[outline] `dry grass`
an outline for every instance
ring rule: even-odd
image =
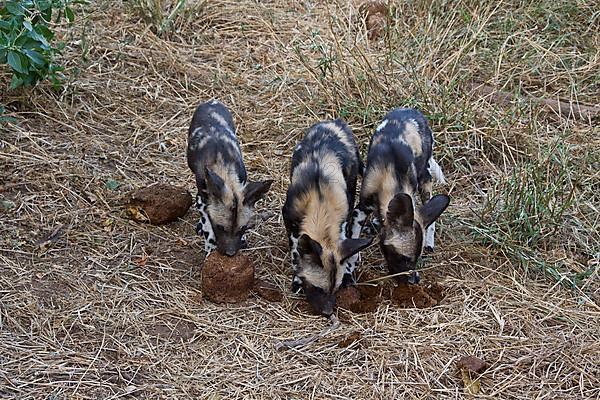
[[[600,137],[596,122],[572,120],[525,103],[494,105],[470,91],[474,81],[511,91],[592,104],[599,101],[599,11],[594,1],[546,1],[539,5],[516,1],[396,2],[385,37],[369,42],[355,2],[267,2],[217,0],[189,2],[171,19],[171,28],[160,33],[126,2],[97,1],[66,39],[73,39],[64,57],[73,78],[58,95],[43,85],[29,92],[3,92],[0,99],[18,122],[3,124],[0,138],[1,196],[0,239],[0,396],[15,398],[373,398],[466,398],[454,363],[463,355],[477,355],[491,365],[481,378],[481,398],[524,399],[600,399],[600,330],[599,237]],[[440,223],[437,252],[427,260],[424,281],[440,281],[448,290],[443,303],[431,309],[400,309],[384,302],[373,315],[340,315],[341,326],[303,348],[276,352],[274,342],[321,333],[328,321],[308,314],[289,292],[290,272],[280,211],[292,146],[311,122],[338,115],[348,119],[363,147],[383,112],[396,105],[416,105],[429,116],[437,136],[437,155],[451,184],[437,191],[449,191],[454,201]],[[196,212],[169,226],[154,227],[127,220],[119,199],[130,190],[161,180],[194,188],[185,160],[186,130],[195,105],[216,96],[233,109],[251,178],[274,177],[273,190],[259,206],[264,218],[249,237],[260,276],[287,292],[281,304],[255,298],[239,305],[215,305],[202,300],[199,281],[203,244],[194,231]],[[547,173],[542,179],[558,193],[572,189],[574,201],[561,214],[562,221],[554,231],[538,226],[541,239],[522,252],[522,229],[498,245],[473,232],[504,239],[505,227],[496,218],[510,218],[518,204],[491,210],[485,205],[506,203],[502,183],[526,166],[534,164],[559,142],[567,155],[552,165],[567,176],[559,185]],[[375,247],[365,253],[363,268],[381,261]],[[337,346],[348,337],[358,338],[350,347]],[[553,208],[560,194],[541,206]],[[543,210],[536,221],[547,221]]]

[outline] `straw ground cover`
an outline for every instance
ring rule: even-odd
[[[0,393],[2,397],[59,398],[465,398],[456,362],[463,355],[476,355],[490,365],[480,378],[481,398],[600,398],[600,330],[599,239],[600,138],[596,122],[560,115],[524,100],[524,95],[595,105],[599,89],[599,10],[594,1],[456,1],[393,2],[384,34],[369,41],[358,2],[267,2],[214,0],[209,2],[189,1],[175,13],[179,1],[163,2],[169,22],[164,29],[139,8],[155,2],[98,1],[90,5],[72,30],[61,31],[68,45],[62,58],[70,77],[61,93],[42,85],[30,91],[2,92],[0,100],[15,121],[3,122],[0,140],[1,183],[0,256]],[[289,294],[289,261],[280,210],[286,185],[291,150],[307,126],[320,118],[343,117],[352,125],[363,151],[373,128],[387,109],[400,105],[420,107],[431,121],[438,142],[435,151],[450,184],[434,191],[450,193],[453,201],[438,226],[437,249],[424,263],[423,281],[441,283],[447,290],[442,303],[430,309],[401,309],[384,301],[374,314],[340,314],[341,326],[306,347],[276,352],[274,342],[318,334],[328,322],[306,312],[300,300]],[[193,232],[197,214],[192,210],[177,223],[159,227],[131,222],[125,215],[119,201],[129,190],[159,181],[194,187],[185,160],[186,130],[195,105],[216,96],[233,109],[251,179],[275,178],[273,189],[259,206],[261,218],[249,237],[259,276],[286,292],[280,304],[254,298],[237,305],[215,305],[204,300],[199,286],[204,244]],[[515,102],[500,105],[473,89],[482,83],[515,95]],[[375,245],[363,254],[363,269],[374,268],[383,262]],[[9,76],[2,70],[2,85],[7,88]]]

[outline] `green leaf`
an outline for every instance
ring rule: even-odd
[[[32,31],[33,29],[33,28],[30,21],[26,19],[23,20],[23,25],[28,31]]]
[[[6,8],[10,14],[11,14],[15,16],[20,16],[24,15],[24,8],[17,2],[12,1],[8,1],[6,4]]]
[[[30,50],[26,49],[24,51],[27,56],[32,62],[34,64],[40,66],[42,66],[48,63],[44,56],[38,52],[34,50]]]
[[[7,59],[8,63],[15,71],[23,73],[27,73],[27,69],[23,66],[21,57],[20,57],[19,53],[18,53],[14,51],[9,51]]]
[[[68,21],[71,23],[75,20],[75,17],[73,12],[71,8],[67,7],[65,9],[65,15]]]
[[[115,180],[111,179],[109,179],[106,183],[106,187],[110,190],[116,190],[120,185],[120,183]]]
[[[11,90],[16,88],[22,85],[23,84],[23,80],[20,78],[19,78],[17,74],[14,74],[12,77],[10,85],[10,87],[9,87]]]

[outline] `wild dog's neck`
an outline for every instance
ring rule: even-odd
[[[379,217],[385,220],[388,210],[390,201],[393,199],[396,194],[400,193],[404,193],[409,195],[414,198],[415,191],[410,184],[406,183],[402,184],[395,178],[393,174],[386,174],[383,180],[378,193],[379,203],[379,210],[380,215]]]
[[[242,182],[236,171],[235,167],[224,162],[217,162],[211,166],[212,171],[222,179],[227,189],[232,192],[232,194],[239,198],[243,195],[243,191],[245,186],[245,182]]]

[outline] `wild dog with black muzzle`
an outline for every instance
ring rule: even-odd
[[[315,311],[325,315],[332,315],[335,305],[335,293],[342,285],[349,282],[345,261],[370,244],[373,239],[356,239],[348,238],[347,225],[349,212],[354,206],[357,176],[361,167],[360,157],[351,129],[341,120],[319,122],[310,128],[302,141],[296,146],[292,158],[290,183],[282,213],[289,240],[293,271],[292,291],[296,292],[303,290],[309,302]]]
[[[245,243],[244,235],[254,211],[254,205],[269,190],[272,180],[257,182],[247,182],[247,175],[238,141],[235,132],[235,127],[231,113],[222,103],[212,100],[198,106],[193,116],[188,135],[187,158],[188,165],[195,175],[198,192],[196,204],[201,216],[196,231],[205,237],[205,249],[208,253],[216,248],[220,253],[230,256],[234,256]]]
[[[433,136],[425,118],[417,109],[400,109],[390,111],[377,128],[369,145],[367,164],[362,183],[359,204],[352,214],[352,227],[353,237],[358,237],[362,226],[370,214],[374,213],[375,218],[382,226],[378,227],[381,248],[390,272],[394,274],[415,270],[416,264],[422,254],[424,246],[432,251],[434,247],[435,221],[449,204],[449,197],[445,195],[432,196],[432,175],[440,182],[445,182],[442,171],[432,155],[433,145]],[[401,275],[397,277],[398,281],[417,283],[420,277],[416,271],[411,276]],[[420,196],[421,205],[416,207],[417,192]]]

